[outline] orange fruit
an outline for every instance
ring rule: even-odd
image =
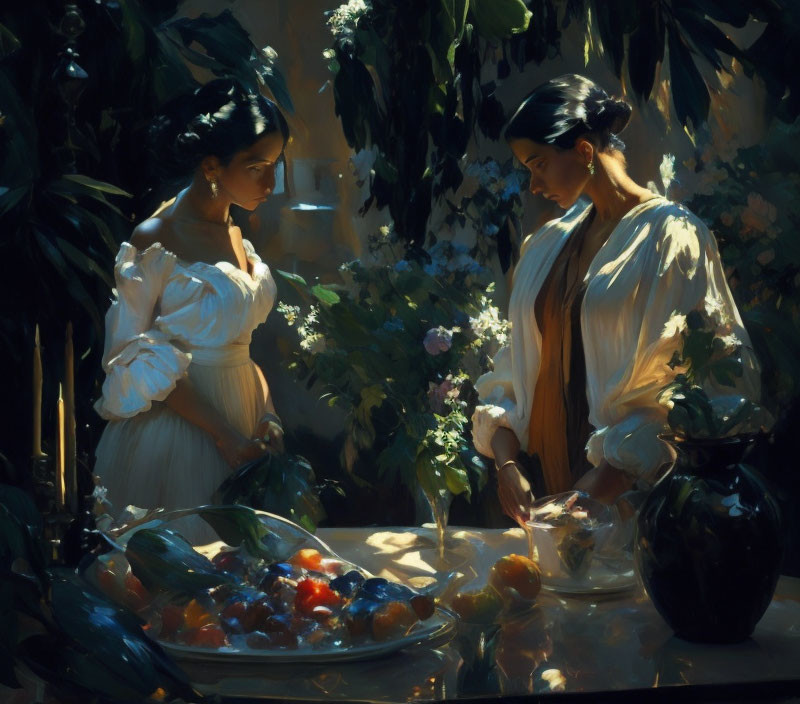
[[[374,640],[381,641],[404,635],[412,625],[418,621],[416,614],[408,602],[395,601],[384,604],[375,611],[372,618],[372,632]]]
[[[515,554],[511,554],[499,559],[491,569],[488,583],[502,595],[507,587],[514,588],[522,598],[532,600],[537,596],[541,588],[541,578],[539,565],[527,557]]]
[[[185,626],[189,629],[198,629],[213,622],[214,618],[196,599],[192,599],[185,608],[184,613],[184,620]]]
[[[183,639],[186,644],[192,646],[208,648],[218,648],[227,644],[227,639],[223,630],[218,626],[211,624],[207,624],[199,628],[192,629],[186,632]]]
[[[300,550],[287,561],[295,567],[305,568],[306,570],[321,571],[323,558],[320,552],[314,549],[308,548]]]
[[[475,591],[460,592],[455,595],[452,601],[452,608],[464,622],[483,624],[493,623],[502,608],[502,601],[496,590],[487,586],[481,590]]]

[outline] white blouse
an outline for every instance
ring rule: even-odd
[[[249,240],[243,240],[246,256],[252,267],[252,276],[226,260],[216,264],[183,261],[156,242],[141,253],[132,245],[123,241],[115,263],[116,296],[106,316],[106,332],[103,362],[106,378],[95,408],[102,417],[111,420],[125,419],[150,409],[153,401],[163,401],[186,373],[191,362],[226,365],[226,360],[241,361],[242,356],[249,358],[249,346],[253,330],[265,320],[275,301],[277,289],[268,267],[258,256]]]
[[[584,279],[586,287],[581,309],[582,341],[585,355],[589,421],[594,428],[586,447],[588,460],[595,467],[604,460],[647,481],[663,463],[674,459],[671,448],[656,436],[666,430],[667,409],[657,402],[657,392],[677,374],[667,364],[681,345],[680,331],[670,321],[674,313],[683,315],[701,306],[743,345],[744,372],[735,389],[709,384],[706,390],[712,398],[733,403],[740,395],[757,402],[760,395],[759,371],[749,339],[725,279],[715,239],[703,222],[683,206],[659,197],[637,205],[624,216],[594,258]],[[476,386],[481,402],[473,415],[473,439],[477,451],[492,458],[491,439],[498,426],[513,429],[524,450],[527,446],[531,407],[539,369],[542,343],[534,312],[536,298],[563,244],[589,213],[591,206],[579,202],[561,218],[548,222],[539,231],[525,240],[514,276],[509,308],[511,331],[510,342],[494,357],[494,370],[477,379]]]

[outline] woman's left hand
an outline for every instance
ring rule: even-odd
[[[278,424],[275,420],[267,419],[261,421],[254,434],[252,439],[262,440],[266,443],[270,451],[279,454],[283,453],[285,449],[284,444],[284,432],[282,426]]]

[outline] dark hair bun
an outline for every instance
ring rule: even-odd
[[[615,136],[627,126],[633,109],[627,102],[612,97],[601,87],[586,77],[576,74],[567,74],[550,80],[534,89],[523,101],[508,123],[505,133],[506,139],[526,138],[536,142],[551,144],[563,149],[571,148],[579,137],[592,136],[601,150],[610,146],[615,149],[624,149],[624,144]]]
[[[612,98],[606,98],[597,105],[596,109],[587,114],[587,124],[592,131],[603,131],[608,130],[610,134],[618,134],[624,130],[630,119],[632,112],[631,106],[625,101]]]
[[[275,104],[262,95],[248,91],[238,80],[230,78],[214,79],[195,90],[192,94],[178,97],[164,106],[161,113],[154,121],[149,132],[152,159],[158,180],[174,185],[184,182],[206,156],[215,155],[225,164],[238,151],[247,147],[266,134],[279,131],[286,142],[289,134],[287,123]]]

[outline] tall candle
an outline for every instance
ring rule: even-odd
[[[65,378],[64,391],[65,413],[65,487],[66,491],[65,500],[66,506],[72,513],[76,513],[78,509],[76,433],[75,403],[74,366],[73,333],[72,323],[68,322],[66,331],[65,352],[64,356],[65,362]]]
[[[61,384],[59,384],[59,395],[57,403],[57,424],[56,447],[56,474],[55,479],[57,499],[57,505],[59,509],[63,508],[65,504],[65,414],[64,403]]]
[[[35,333],[33,360],[33,413],[32,458],[40,458],[44,456],[41,445],[42,390],[43,382],[39,327],[37,323]]]

